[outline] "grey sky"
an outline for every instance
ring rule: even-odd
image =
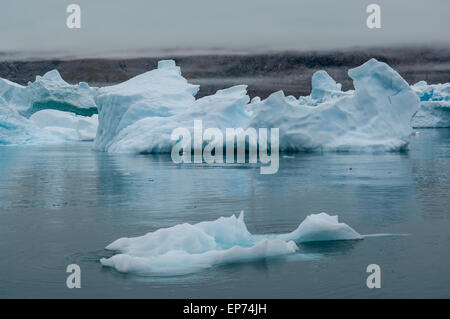
[[[450,45],[450,1],[444,0],[277,0],[87,0],[2,0],[0,4],[0,51],[45,52],[60,52],[78,54],[98,54],[125,53],[134,54],[141,51],[157,51],[163,49],[179,49],[198,50],[214,48],[224,48],[230,50],[255,50],[322,49],[374,45],[428,44]],[[71,3],[80,4],[82,11],[82,28],[77,30],[66,28],[66,6]],[[371,30],[366,27],[366,7],[370,2],[381,5],[382,29]]]

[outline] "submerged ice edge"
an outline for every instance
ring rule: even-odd
[[[183,223],[167,228],[162,228],[139,237],[118,239],[110,244],[105,249],[117,252],[112,257],[99,260],[103,266],[111,267],[120,272],[146,276],[171,276],[191,273],[217,266],[228,264],[257,261],[268,258],[281,257],[300,254],[298,244],[321,241],[358,240],[376,236],[376,234],[362,235],[346,224],[339,222],[338,216],[331,216],[325,213],[308,215],[293,232],[281,234],[251,234],[247,229],[244,219],[244,215],[242,211],[239,216],[221,217],[213,221],[207,221],[194,224]],[[383,237],[388,234],[378,234]]]

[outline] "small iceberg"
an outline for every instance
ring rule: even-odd
[[[416,128],[445,128],[450,127],[450,83],[429,85],[425,81],[421,81],[411,86],[411,87],[420,99],[421,106],[419,111],[415,115],[412,121],[412,126]]]
[[[109,258],[103,258],[99,261],[105,266],[111,267],[122,273],[132,273],[145,276],[166,276],[186,274],[213,267],[226,264],[258,260],[271,257],[291,255],[298,251],[297,243],[316,241],[341,240],[354,240],[363,238],[360,234],[344,223],[340,223],[337,216],[331,216],[325,213],[309,215],[293,232],[285,234],[254,235],[249,232],[244,221],[244,215],[242,211],[239,216],[221,217],[217,220],[190,224],[186,223],[167,228],[163,228],[139,237],[131,238],[121,238],[108,245],[106,249],[120,252]]]

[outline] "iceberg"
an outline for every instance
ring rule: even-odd
[[[419,99],[403,78],[386,64],[372,59],[362,65],[347,72],[353,80],[355,91],[339,93],[338,88],[326,77],[322,74],[320,78],[327,83],[324,87],[331,92],[338,93],[325,98],[323,103],[312,105],[301,103],[302,100],[287,99],[282,91],[274,93],[265,100],[258,103],[253,103],[252,108],[253,113],[249,123],[249,127],[279,127],[280,133],[280,151],[300,151],[323,150],[343,151],[356,150],[395,151],[407,147],[412,130],[411,125],[411,119],[419,108]],[[316,93],[315,97],[324,98],[323,89]]]
[[[60,111],[58,110],[47,109],[34,113],[29,119],[40,128],[44,129],[56,135],[59,135],[63,140],[86,141],[93,141],[96,135],[98,124],[98,115],[95,114],[90,117],[81,116],[74,113]]]
[[[223,132],[230,127],[244,127],[249,119],[249,114],[244,110],[249,100],[245,84],[218,91],[214,95],[203,97],[193,102],[190,107],[172,116],[162,117],[147,117],[139,120],[121,130],[108,145],[107,150],[114,153],[170,153],[173,145],[177,142],[171,139],[171,135],[173,130],[179,127],[183,127],[189,130],[192,136],[194,136],[194,119],[201,119],[204,126],[218,128]]]
[[[86,82],[81,82],[77,85],[72,85],[63,80],[61,76],[57,70],[53,70],[44,74],[44,76],[36,76],[35,82],[29,82],[26,88],[30,101],[29,107],[23,114],[27,117],[38,111],[45,109],[54,109],[62,111],[71,112],[79,115],[90,116],[97,113],[97,107],[95,99],[97,88],[91,88]]]
[[[0,78],[0,97],[4,98],[4,103],[8,104],[9,107],[16,110],[20,112],[26,111],[29,107],[31,102],[26,87],[10,81],[6,79]]]
[[[172,130],[181,127],[186,128],[192,133],[195,120],[202,120],[204,128],[219,128],[222,132],[227,128],[279,128],[280,138],[279,145],[280,151],[398,151],[407,147],[413,127],[450,127],[450,83],[429,85],[423,81],[411,86],[394,70],[384,63],[372,59],[358,67],[350,70],[348,74],[353,79],[355,90],[342,91],[342,86],[324,71],[317,71],[311,79],[312,88],[310,96],[285,96],[282,91],[276,92],[263,100],[255,96],[250,103],[245,84],[217,91],[212,95],[195,100],[199,86],[188,83],[173,60],[158,61],[158,68],[139,75],[119,84],[100,88],[90,87],[84,82],[72,86],[63,80],[57,70],[53,70],[31,82],[26,87],[0,78],[0,95],[3,105],[9,109],[2,110],[4,122],[7,114],[16,122],[25,121],[14,130],[33,124],[31,131],[35,132],[37,128],[59,137],[59,141],[82,140],[94,140],[94,149],[114,153],[169,153],[175,143],[171,138]],[[6,126],[2,128],[4,138],[6,134]],[[17,143],[29,140],[18,138]],[[98,116],[92,116],[98,111]]]
[[[346,95],[350,95],[354,92],[352,90],[345,92],[341,91],[342,85],[336,82],[325,70],[321,70],[314,73],[312,77],[311,84],[312,88],[310,96],[304,97],[299,97],[298,103],[312,106],[316,106],[324,102],[341,97]]]
[[[98,123],[98,118],[96,114],[91,117],[84,117],[71,113],[54,110],[44,110],[35,113],[28,119],[21,115],[15,107],[12,107],[0,96],[0,145],[43,144],[49,144],[60,143],[70,141],[84,141],[93,140],[96,134]]]
[[[0,97],[0,145],[8,145],[31,144],[53,143],[60,140],[50,133],[42,130],[31,121],[20,115],[16,109],[10,108],[8,104],[4,99]]]
[[[146,73],[117,86],[100,89],[97,98],[99,109],[99,128],[95,143],[95,149],[116,153],[169,153],[174,143],[170,138],[171,131],[178,127],[184,127],[192,131],[194,120],[203,120],[204,127],[225,128],[280,128],[280,151],[343,150],[377,150],[385,151],[400,150],[407,147],[412,130],[411,119],[419,108],[419,99],[404,79],[386,64],[372,59],[359,67],[349,70],[349,76],[354,80],[355,91],[341,92],[341,85],[337,83],[324,71],[315,72],[312,81],[312,91],[310,96],[297,99],[292,96],[286,97],[282,91],[274,93],[265,100],[256,97],[249,103],[245,85],[217,91],[214,95],[195,100],[194,96],[198,87],[189,85],[180,72],[174,61],[161,61],[158,69]],[[169,86],[173,91],[167,93]]]
[[[98,107],[99,115],[99,124],[98,133],[95,140],[94,149],[104,151],[121,150],[114,145],[122,140],[118,136],[122,130],[134,124],[140,120],[153,117],[162,118],[171,116],[187,109],[195,103],[195,96],[199,89],[198,85],[189,84],[185,78],[181,76],[181,71],[173,60],[163,60],[158,62],[158,68],[154,70],[144,73],[118,85],[100,88],[96,97],[96,103]],[[157,139],[158,135],[152,138]],[[135,135],[140,135],[137,131]],[[139,150],[144,147],[138,147]]]
[[[450,83],[429,85],[425,81],[421,81],[411,86],[411,87],[420,99],[421,103],[420,109],[413,118],[412,126],[416,128],[441,128],[450,127]]]
[[[288,255],[296,253],[299,249],[296,243],[331,240],[354,240],[364,238],[349,226],[343,223],[338,223],[338,216],[331,216],[325,213],[309,215],[294,232],[283,234],[254,235],[249,232],[244,221],[243,211],[239,216],[221,217],[216,220],[190,224],[186,223],[167,228],[163,228],[139,237],[131,238],[121,238],[108,245],[106,249],[120,252],[111,257],[100,259],[102,265],[112,267],[120,272],[149,276],[167,276],[191,273],[200,270],[226,264],[259,260],[271,257]]]

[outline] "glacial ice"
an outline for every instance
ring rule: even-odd
[[[49,133],[43,131],[32,122],[19,114],[17,110],[10,108],[7,102],[0,96],[0,145],[32,144],[49,143],[54,142],[55,138]]]
[[[248,121],[249,117],[245,110],[245,107],[249,101],[245,84],[227,89],[217,91],[214,95],[203,97],[193,102],[190,107],[178,112],[174,115],[165,117],[147,117],[139,120],[121,130],[108,145],[107,150],[116,153],[170,153],[172,148],[176,141],[171,140],[171,134],[173,130],[179,127],[187,128],[193,137],[193,131],[194,119],[202,119],[204,128],[213,127],[217,127],[224,133],[226,128],[235,127],[244,127]]]
[[[358,67],[349,70],[348,74],[353,80],[355,91],[344,94],[340,94],[335,98],[329,98],[315,106],[306,105],[287,99],[282,91],[274,93],[265,100],[252,107],[254,112],[248,126],[273,127],[280,127],[280,151],[330,150],[379,150],[388,151],[401,149],[408,145],[408,140],[412,131],[410,123],[413,116],[419,107],[419,100],[406,81],[394,70],[384,63],[372,59]]]
[[[416,93],[420,99],[421,106],[419,111],[417,112],[412,121],[412,126],[418,128],[429,128],[436,127],[434,128],[450,127],[450,83],[429,85],[425,81],[421,81],[410,87],[416,92]]]
[[[42,76],[36,76],[35,82],[28,82],[28,86],[23,86],[0,77],[0,95],[10,107],[16,110],[22,115],[28,118],[35,112],[46,109],[53,109],[70,112],[80,115],[86,116],[90,116],[97,113],[97,107],[95,102],[95,98],[98,88],[91,88],[86,82],[81,82],[77,85],[72,85],[63,80],[61,76],[57,70],[53,70],[46,73]]]
[[[140,120],[153,117],[161,119],[174,115],[192,106],[195,101],[194,97],[200,88],[196,85],[189,84],[185,78],[181,76],[180,68],[176,66],[174,60],[163,60],[158,62],[158,68],[154,70],[144,73],[118,85],[100,88],[96,98],[99,114],[99,127],[97,136],[95,140],[94,148],[98,150],[107,151],[123,151],[113,145],[120,142],[121,138],[118,137],[122,130],[134,124]],[[152,125],[161,125],[162,123],[155,121]],[[135,132],[135,136],[138,136],[140,132]],[[138,141],[130,141],[136,145]],[[158,136],[151,137],[156,140]]]
[[[94,113],[91,117],[87,117],[68,112],[59,111],[59,110],[46,109],[46,110],[39,111],[30,116],[30,120],[36,124],[39,127],[59,136],[64,140],[85,141],[93,141],[96,135],[98,124],[98,115]]]
[[[338,223],[338,216],[331,216],[325,213],[309,215],[294,232],[283,234],[254,235],[249,232],[245,223],[243,212],[239,216],[221,217],[216,220],[190,224],[186,223],[167,228],[163,228],[139,237],[131,238],[121,238],[108,245],[106,249],[120,252],[111,257],[100,259],[102,265],[112,267],[120,272],[151,276],[165,276],[185,274],[220,265],[257,260],[278,256],[284,256],[296,253],[299,249],[296,243],[331,240],[351,240],[364,238],[349,226],[343,223]]]
[[[0,97],[2,97],[7,105],[11,108],[21,112],[25,111],[29,108],[31,101],[26,87],[10,81],[6,79],[0,78]]]
[[[0,78],[0,95],[6,108],[15,111],[14,121],[23,123],[15,127],[16,136],[21,127],[25,130],[24,136],[36,132],[36,128],[25,129],[32,121],[25,121],[29,117],[38,118],[41,123],[38,128],[59,137],[60,141],[72,140],[78,135],[81,140],[90,140],[95,136],[94,149],[115,153],[168,153],[175,142],[170,138],[172,130],[179,127],[185,127],[192,132],[194,120],[203,120],[203,129],[217,127],[222,131],[226,128],[280,128],[280,151],[300,151],[323,150],[339,151],[382,150],[399,150],[407,147],[412,127],[450,127],[449,84],[427,85],[425,81],[409,86],[397,72],[384,63],[372,59],[362,65],[348,71],[356,89],[343,92],[340,85],[324,71],[317,71],[312,78],[312,90],[310,96],[285,96],[282,91],[276,92],[263,101],[257,96],[249,103],[245,85],[236,86],[199,99],[194,98],[200,87],[188,83],[173,60],[159,61],[157,69],[144,73],[117,85],[99,88],[90,87],[84,82],[72,86],[63,80],[57,70],[53,70],[24,86]],[[46,112],[47,109],[70,112],[62,117],[73,119],[80,127],[75,129],[71,120],[52,125],[51,120],[59,121],[58,112]],[[52,115],[42,129],[42,114]],[[90,117],[98,109],[98,129],[95,134],[96,116]],[[29,139],[17,138],[17,143],[31,140],[31,135]],[[14,142],[14,134],[10,134],[8,142]],[[1,131],[6,135],[6,123]],[[11,112],[3,110],[3,115]]]
[[[98,120],[97,109],[95,102],[96,88],[91,88],[84,82],[77,85],[71,85],[63,80],[57,70],[53,70],[42,76],[37,76],[35,82],[31,82],[25,87],[5,79],[0,78],[0,96],[1,100],[0,107],[0,145],[34,144],[46,144],[61,143],[69,141],[92,141],[95,137],[98,124]],[[89,114],[92,116],[82,116],[77,114]],[[65,112],[72,109],[75,113]]]
[[[171,112],[156,112],[163,104],[159,98],[150,105],[126,106],[125,102],[129,97],[125,94],[142,82],[135,78],[133,84],[125,82],[125,89],[113,94],[114,98],[110,97],[112,89],[106,89],[105,98],[100,94],[97,98],[100,115],[100,127],[94,148],[111,152],[152,153],[169,152],[174,143],[170,138],[170,132],[176,127],[192,128],[195,119],[202,120],[205,127],[280,128],[280,151],[328,150],[398,150],[407,146],[411,131],[411,119],[419,107],[419,99],[409,86],[398,73],[384,63],[372,59],[359,67],[348,71],[349,75],[354,81],[355,91],[342,92],[341,87],[325,72],[317,72],[313,78],[313,90],[309,97],[297,99],[293,97],[285,97],[282,91],[276,92],[263,101],[254,98],[248,106],[248,97],[241,86],[219,91],[214,95],[198,100],[176,99],[182,101],[185,108],[173,108]],[[143,90],[150,96],[162,96],[170,85],[165,77],[166,71],[176,68],[175,63],[164,61],[168,65],[162,70],[158,69],[142,75],[158,82],[162,87],[154,86]],[[188,91],[192,96],[197,91],[191,88],[177,70],[176,74],[178,81],[182,81],[184,92]],[[126,100],[119,103],[119,99]]]
[[[97,108],[95,99],[97,88],[91,88],[86,82],[81,82],[77,85],[72,85],[63,80],[61,76],[57,70],[53,70],[44,74],[44,76],[36,76],[35,82],[29,82],[26,88],[30,99],[31,103],[28,109],[23,115],[29,116],[40,110],[47,109],[56,109],[62,111],[70,112],[85,116],[91,116],[97,113]]]

